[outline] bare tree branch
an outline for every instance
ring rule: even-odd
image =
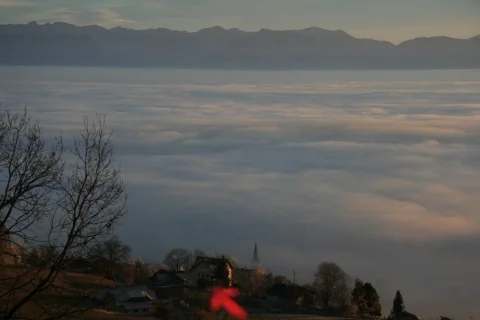
[[[175,248],[170,251],[164,258],[164,263],[168,268],[169,270],[174,271],[178,271],[187,269],[191,267],[192,259],[192,253],[190,250],[182,248]]]
[[[40,319],[55,319],[83,309],[76,304],[60,310],[58,305],[51,308],[43,300],[49,294],[76,295],[78,301],[91,298],[91,294],[84,294],[77,289],[73,294],[66,283],[59,280],[74,258],[85,255],[91,245],[111,235],[120,219],[125,213],[126,198],[119,170],[116,166],[111,133],[106,131],[105,118],[98,116],[92,124],[85,117],[84,128],[79,138],[74,139],[73,147],[66,151],[61,138],[57,138],[52,146],[48,147],[38,124],[32,122],[25,109],[22,113],[13,113],[5,109],[0,109],[0,265],[16,265],[16,268],[2,267],[0,274],[0,315],[2,319],[21,318],[21,308],[33,304],[42,315]]]

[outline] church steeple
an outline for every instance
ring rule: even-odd
[[[258,267],[260,263],[260,261],[258,253],[257,243],[255,241],[253,256],[252,262],[254,267]]]

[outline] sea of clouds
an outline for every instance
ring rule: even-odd
[[[113,129],[116,149],[129,195],[129,213],[118,232],[144,261],[160,261],[168,250],[175,247],[201,248],[208,252],[232,253],[244,265],[250,264],[254,241],[258,241],[261,261],[270,270],[290,276],[295,268],[299,281],[311,281],[316,265],[323,261],[335,261],[353,277],[358,276],[373,283],[381,293],[385,308],[389,309],[396,289],[403,291],[408,309],[421,315],[479,315],[480,283],[480,233],[480,71],[343,71],[289,72],[156,70],[126,69],[0,67],[0,101],[11,109],[21,109],[25,104],[49,136],[61,132],[67,139],[80,131],[83,116],[94,116],[96,112],[106,114],[109,127]]]

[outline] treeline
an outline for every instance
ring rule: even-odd
[[[353,316],[365,318],[380,318],[383,314],[380,296],[376,289],[371,282],[366,281],[356,278],[351,285],[349,276],[339,265],[333,262],[323,262],[318,265],[312,282],[304,285],[295,284],[284,275],[273,275],[267,272],[253,272],[248,285],[241,288],[243,293],[251,294],[251,296],[265,299],[266,296],[275,297],[281,301],[283,306],[290,304],[312,309],[317,307],[324,315],[347,316]],[[192,266],[194,259],[199,256],[226,257],[230,260],[233,266],[237,266],[235,259],[226,254],[218,254],[210,255],[199,249],[192,250],[181,248],[176,248],[167,253],[163,261],[163,268],[174,271],[187,270]],[[388,316],[390,318],[397,318],[407,314],[401,293],[397,290],[392,308]],[[248,304],[248,299],[244,302]]]
[[[348,275],[335,263],[331,262],[324,262],[318,265],[312,284],[298,285],[293,283],[284,276],[278,275],[273,277],[273,285],[267,289],[267,293],[295,303],[300,304],[305,307],[319,307],[324,315],[337,316],[352,316],[366,318],[380,318],[384,314],[379,293],[371,283],[357,278],[354,282],[353,288],[350,288]],[[399,318],[408,314],[404,305],[403,297],[400,291],[397,291],[393,302],[393,306],[388,316],[389,319]]]

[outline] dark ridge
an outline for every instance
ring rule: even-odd
[[[109,29],[97,25],[77,26],[63,22],[40,24],[33,22],[26,24],[18,24],[0,25],[0,65],[54,65],[186,68],[251,69],[453,69],[480,68],[480,35],[467,39],[457,39],[449,37],[421,37],[405,41],[397,45],[387,41],[356,38],[341,30],[330,30],[314,27],[297,30],[277,30],[263,29],[256,31],[245,31],[214,26],[193,32],[172,30],[163,28],[137,30],[125,28],[120,26]]]

